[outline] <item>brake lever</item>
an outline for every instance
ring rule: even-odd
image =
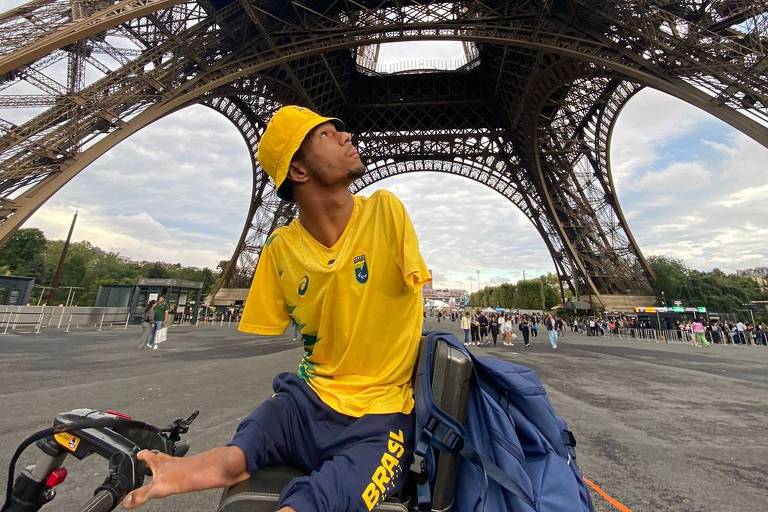
[[[187,433],[192,422],[196,419],[199,414],[199,410],[195,410],[190,416],[185,419],[179,418],[173,421],[173,423],[167,427],[161,430],[161,432],[168,433],[168,439],[174,443],[181,440],[181,435]]]

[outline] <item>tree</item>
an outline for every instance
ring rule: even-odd
[[[156,262],[150,264],[144,268],[144,277],[148,278],[161,279],[167,279],[170,277],[168,269],[160,262]]]
[[[515,286],[510,283],[506,283],[501,285],[501,306],[505,308],[513,308],[515,304]]]
[[[516,286],[516,300],[518,308],[527,309],[544,309],[545,302],[543,281],[539,279],[534,280],[520,281],[519,280]]]
[[[544,303],[545,309],[550,309],[561,303],[559,278],[553,273],[549,273],[541,277],[544,296]]]
[[[8,273],[19,276],[32,277],[39,281],[43,280],[45,273],[44,255],[47,243],[46,239],[42,231],[36,228],[29,228],[16,231],[5,246],[0,251],[0,266],[5,267]]]
[[[681,260],[675,258],[664,256],[652,256],[648,258],[648,263],[656,277],[656,290],[659,301],[664,297],[665,301],[669,306],[673,300],[682,299],[687,295],[688,277],[688,269]],[[661,292],[664,292],[663,297]]]

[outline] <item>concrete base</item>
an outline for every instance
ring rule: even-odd
[[[221,288],[212,299],[209,305],[214,306],[234,306],[238,302],[242,305],[247,297],[250,288]]]
[[[579,297],[578,301],[583,301],[592,304],[595,309],[600,309],[606,312],[622,312],[627,313],[634,312],[634,307],[653,306],[656,304],[656,297],[652,296],[634,295],[621,295],[601,294],[602,304],[595,295],[587,295]]]

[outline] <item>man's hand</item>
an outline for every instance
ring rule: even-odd
[[[159,453],[147,450],[142,450],[137,455],[137,459],[143,462],[148,466],[152,473],[152,478],[150,482],[131,492],[123,499],[122,504],[124,508],[131,509],[139,507],[145,503],[149,498],[163,498],[181,491],[178,484],[174,482],[173,472],[174,458],[164,453]]]
[[[250,476],[246,469],[245,457],[241,449],[234,446],[228,446],[213,449],[194,456],[184,457],[173,457],[165,454],[142,450],[137,454],[137,458],[148,466],[152,473],[152,480],[147,484],[129,493],[122,501],[123,508],[131,509],[139,507],[151,498],[162,498],[175,494],[214,488],[228,487],[246,479]]]

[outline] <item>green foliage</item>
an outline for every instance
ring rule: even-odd
[[[517,307],[524,309],[543,309],[545,305],[545,292],[544,294],[545,283],[543,279],[533,279],[535,280],[519,281],[516,286],[517,292]]]
[[[558,277],[553,273],[549,273],[541,278],[543,287],[544,299],[544,309],[550,310],[555,306],[561,303],[560,288]]]
[[[71,286],[83,288],[75,291],[75,304],[93,306],[100,285],[126,284],[137,284],[140,278],[155,278],[189,280],[203,282],[203,293],[209,293],[213,284],[220,273],[207,268],[185,267],[179,264],[172,264],[161,262],[138,262],[122,257],[117,252],[107,252],[93,245],[89,241],[71,243],[62,271],[60,286]],[[40,229],[19,229],[4,248],[0,250],[0,273],[34,277],[37,285],[50,285],[64,245],[62,240],[47,241]],[[68,294],[68,290],[62,289],[54,297],[52,304],[64,303]],[[40,295],[34,295],[34,303]]]
[[[657,298],[661,304],[663,299],[667,306],[671,306],[675,300],[681,300],[685,306],[706,306],[709,311],[718,312],[736,312],[745,308],[744,304],[751,301],[768,299],[768,295],[765,291],[761,291],[759,285],[753,280],[746,277],[733,274],[727,274],[718,269],[714,269],[710,272],[702,272],[690,269],[679,259],[662,256],[653,256],[648,258],[648,262],[656,276],[657,282]]]
[[[0,251],[0,266],[5,274],[11,274],[19,276],[32,277],[38,280],[43,277],[45,269],[43,256],[47,243],[43,232],[35,227],[16,231],[5,246]]]

